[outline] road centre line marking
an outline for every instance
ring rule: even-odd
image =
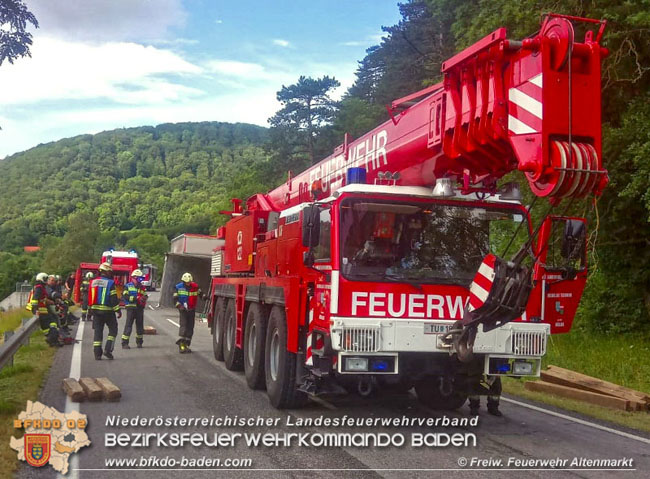
[[[166,318],[166,320],[177,327],[180,327],[180,325],[171,319],[170,318]]]
[[[85,321],[79,320],[75,337],[75,341],[71,358],[69,377],[79,380],[81,374],[81,365],[82,343],[83,336],[85,325]],[[69,475],[56,474],[58,479],[75,479],[78,477],[79,457],[77,453],[69,457]],[[79,412],[79,403],[72,402],[69,396],[66,395],[65,412],[67,414],[74,411]]]
[[[511,399],[505,397],[501,397],[501,400],[537,411],[546,414],[568,420],[577,423],[624,437],[648,444],[650,444],[650,439],[628,433],[594,423],[546,409]]]

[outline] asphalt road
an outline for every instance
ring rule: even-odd
[[[438,427],[416,426],[386,427],[304,427],[289,425],[306,418],[442,418],[444,414],[421,407],[412,395],[386,395],[370,400],[350,396],[325,402],[312,402],[301,410],[279,411],[270,406],[264,391],[252,391],[247,387],[243,373],[230,372],[213,358],[210,333],[206,323],[196,323],[192,354],[180,355],[176,346],[178,314],[174,309],[146,310],[144,324],[154,326],[159,334],[145,336],[145,348],[132,350],[115,349],[115,360],[94,361],[92,350],[92,329],[89,322],[81,324],[80,344],[61,348],[38,400],[61,411],[75,407],[88,416],[87,432],[93,444],[71,457],[69,477],[93,478],[206,477],[401,477],[609,477],[650,477],[650,438],[646,435],[537,405],[543,410],[532,409],[518,399],[502,402],[503,418],[492,417],[483,412],[476,427]],[[281,437],[286,433],[307,433],[316,438],[329,434],[385,433],[395,441],[400,433],[406,440],[403,446],[374,447],[354,446],[341,447],[296,445],[248,446],[243,435],[265,433]],[[108,447],[106,434],[130,434],[200,433],[212,441],[215,433],[226,442],[238,433],[234,446],[190,446]],[[123,397],[120,402],[70,403],[61,389],[62,378],[78,375],[85,377],[108,377],[121,388]],[[107,418],[118,416],[125,418],[231,418],[262,418],[276,423],[270,426],[115,427],[107,424]],[[414,434],[475,434],[477,446],[415,447],[411,442]],[[180,464],[164,467],[162,461],[166,456],[177,460],[220,459],[251,460],[251,465],[241,469],[216,467],[188,470]],[[633,459],[627,470],[601,470],[571,467],[572,459]],[[530,464],[530,469],[509,461],[557,459],[568,459],[566,470],[541,470],[538,464]],[[57,477],[52,468],[36,469],[22,464],[17,476],[25,479]],[[132,458],[137,464],[117,466],[106,461]],[[446,415],[450,418],[469,418],[467,407],[458,412]],[[490,463],[476,463],[477,459],[494,461]],[[503,462],[495,468],[494,460]]]

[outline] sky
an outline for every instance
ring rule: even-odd
[[[33,33],[32,56],[0,65],[0,158],[61,138],[119,128],[173,122],[198,121],[244,122],[268,126],[267,119],[280,109],[275,93],[283,86],[295,83],[301,75],[316,77],[333,76],[342,83],[333,96],[338,97],[354,82],[354,72],[366,49],[381,42],[382,27],[396,24],[401,19],[396,0],[24,0],[36,17],[41,28],[29,30]]]

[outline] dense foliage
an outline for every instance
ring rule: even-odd
[[[591,276],[582,304],[579,324],[586,328],[613,331],[650,330],[650,72],[650,41],[650,3],[646,0],[584,2],[578,0],[410,0],[399,5],[402,19],[397,25],[386,27],[382,43],[369,49],[359,64],[356,81],[341,101],[333,118],[329,109],[310,145],[303,142],[309,122],[278,122],[270,131],[247,125],[228,125],[215,123],[170,125],[122,130],[67,139],[19,154],[0,164],[0,204],[0,293],[6,292],[5,279],[23,280],[38,261],[15,254],[26,244],[42,244],[49,252],[47,264],[58,270],[69,264],[63,235],[73,235],[77,227],[92,229],[96,250],[115,243],[147,249],[149,256],[160,259],[167,239],[182,231],[206,232],[217,225],[217,211],[226,207],[227,198],[271,189],[289,169],[300,171],[309,164],[312,150],[318,160],[342,142],[345,131],[355,138],[387,118],[383,104],[438,81],[441,62],[499,27],[506,26],[512,39],[521,39],[539,30],[540,13],[549,11],[609,20],[603,43],[610,50],[603,73],[604,160],[612,181],[595,209],[588,205],[573,205],[574,209],[588,214],[592,231],[597,231],[597,246],[591,258]],[[283,98],[288,105],[300,92],[299,83],[283,88]],[[77,221],[83,212],[91,213],[93,220]]]
[[[75,268],[79,261],[96,261],[103,250],[109,247],[135,247],[146,261],[154,261],[161,267],[164,252],[168,249],[168,239],[183,232],[209,233],[219,222],[218,211],[226,208],[231,197],[245,197],[265,187],[278,176],[269,169],[267,152],[262,148],[268,138],[266,129],[251,125],[208,122],[165,125],[116,130],[95,135],[84,135],[43,145],[12,156],[0,162],[2,185],[0,192],[0,245],[0,297],[12,291],[14,282],[29,278],[41,267],[48,271],[63,274]],[[21,254],[25,245],[42,245],[42,253]]]

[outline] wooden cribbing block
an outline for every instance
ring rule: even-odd
[[[647,409],[650,404],[650,395],[622,386],[596,378],[555,366],[549,366],[546,371],[541,371],[541,377],[545,381],[589,391],[621,398],[628,400],[635,405],[634,409]]]
[[[83,402],[86,398],[86,394],[84,390],[77,380],[72,378],[65,378],[62,385],[63,389],[73,402]]]
[[[624,399],[582,390],[542,381],[525,382],[525,388],[531,391],[547,393],[553,395],[581,401],[600,406],[614,409],[625,410],[630,410],[630,402]]]
[[[102,388],[98,385],[94,379],[86,377],[79,379],[79,383],[83,389],[89,401],[102,401],[104,394]]]
[[[99,385],[103,392],[104,398],[108,401],[118,401],[121,397],[121,390],[113,383],[106,377],[96,378],[96,383]]]
[[[144,329],[144,334],[153,335],[157,334],[157,333],[156,329],[150,326],[145,326]]]

